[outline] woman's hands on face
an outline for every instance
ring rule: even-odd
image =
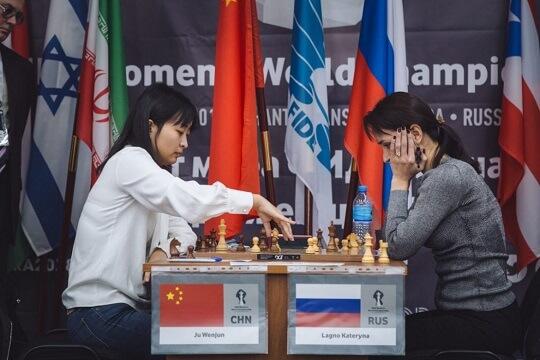
[[[291,224],[295,224],[295,222],[285,216],[265,198],[257,194],[253,194],[253,208],[261,219],[266,233],[266,236],[271,237],[271,227],[270,222],[274,221],[281,229],[285,239],[288,240],[294,240],[291,227]]]
[[[424,150],[414,143],[413,135],[405,128],[400,128],[395,133],[390,146],[390,162],[393,174],[392,183],[392,190],[404,190],[408,189],[408,185],[411,178],[415,176],[419,172],[424,170],[427,161],[427,157]]]

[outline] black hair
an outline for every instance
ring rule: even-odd
[[[144,90],[137,100],[133,109],[130,111],[123,129],[119,137],[113,145],[105,161],[99,166],[98,171],[102,170],[108,160],[127,145],[137,146],[146,150],[157,163],[157,159],[149,135],[150,129],[148,120],[152,120],[154,124],[158,127],[158,136],[165,123],[172,121],[174,125],[178,125],[192,129],[198,124],[198,113],[196,108],[189,99],[180,92],[162,83],[155,83]]]
[[[442,156],[446,154],[452,157],[463,161],[469,164],[475,169],[477,173],[480,173],[479,163],[471,157],[465,148],[462,141],[457,133],[442,120],[438,120],[428,104],[419,98],[411,94],[404,92],[395,92],[379,101],[372,111],[369,112],[364,118],[364,130],[370,139],[373,133],[384,134],[389,130],[393,131],[401,127],[409,128],[414,124],[419,125],[422,131],[438,143],[438,147],[433,162],[433,167],[439,166]]]

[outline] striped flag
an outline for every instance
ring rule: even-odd
[[[366,0],[364,4],[352,91],[349,106],[349,113],[344,142],[345,147],[356,161],[359,175],[360,183],[368,186],[368,195],[373,205],[374,228],[379,228],[383,218],[383,212],[386,207],[390,191],[391,170],[388,164],[383,167],[382,149],[365,135],[363,127],[363,118],[376,104],[382,98],[396,91],[407,91],[407,80],[406,57],[403,6],[401,0]]]
[[[502,118],[499,136],[499,143],[501,147],[501,170],[498,187],[498,197],[502,211],[507,238],[516,246],[518,268],[522,269],[540,256],[540,177],[540,146],[537,138],[540,133],[540,54],[538,29],[540,25],[535,17],[535,2],[531,0],[511,0],[508,18],[508,30],[505,65],[502,74],[504,83],[502,105]]]
[[[92,0],[90,4],[88,26],[82,63],[79,101],[77,113],[76,134],[80,141],[79,146],[77,164],[77,173],[73,203],[73,219],[78,219],[90,188],[97,179],[97,169],[109,152],[112,143],[122,129],[127,113],[127,89],[125,81],[125,70],[122,37],[120,6],[119,0],[104,1],[100,0]]]
[[[25,20],[20,24],[14,27],[10,36],[4,41],[4,45],[9,47],[23,57],[30,59],[29,40],[28,7],[25,3],[23,10]],[[8,263],[8,269],[13,269],[20,265],[32,252],[20,225],[18,225],[15,241],[15,244],[9,248]],[[25,185],[26,181],[31,141],[32,125],[32,114],[29,113],[21,142],[21,183]],[[21,193],[21,207],[24,196],[24,187]],[[0,152],[2,151],[0,147]]]
[[[309,189],[314,198],[313,217],[313,234],[319,228],[325,228],[336,217],[332,199],[331,159],[331,150],[329,132],[329,121],[327,97],[327,89],[325,69],[325,57],[324,36],[320,0],[296,0],[294,10],[291,55],[287,124],[285,140],[285,152],[288,162],[289,170],[296,175],[296,208],[295,215],[297,221],[302,221],[304,185]]]
[[[28,174],[22,208],[22,227],[35,253],[39,256],[50,251],[59,244],[64,212],[64,196],[66,185],[71,136],[73,132],[81,60],[87,17],[87,4],[85,0],[51,0],[47,27],[44,44],[36,110],[36,118],[31,146]],[[78,219],[72,218],[70,237],[74,236],[74,229]]]

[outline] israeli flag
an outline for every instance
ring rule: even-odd
[[[35,253],[40,256],[52,250],[59,244],[64,215],[64,201],[71,141],[73,130],[77,98],[77,93],[87,18],[87,2],[83,0],[51,0],[43,52],[34,130],[31,146],[28,172],[22,208],[22,227]],[[74,238],[75,228],[80,211],[74,207],[70,234],[70,238]]]
[[[313,215],[313,235],[318,228],[325,229],[335,217],[335,211],[332,200],[331,165],[330,167],[331,150],[329,132],[329,121],[325,67],[325,52],[323,27],[320,0],[296,0],[294,10],[288,106],[287,124],[285,142],[285,151],[290,171],[297,175],[296,188],[296,221],[303,221],[303,185],[307,186],[314,198]]]

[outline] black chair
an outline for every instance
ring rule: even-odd
[[[536,271],[532,279],[527,288],[527,290],[521,304],[521,312],[522,332],[523,346],[521,352],[525,360],[540,360],[540,271]],[[452,350],[437,350],[426,350],[407,354],[407,359],[418,360],[426,360],[430,359],[441,360],[514,360],[513,356],[498,354],[488,351],[482,351],[462,350],[458,349]]]
[[[2,304],[0,304],[0,360],[9,360],[11,355],[13,340],[13,324],[10,319],[7,315],[7,311],[4,309]]]

